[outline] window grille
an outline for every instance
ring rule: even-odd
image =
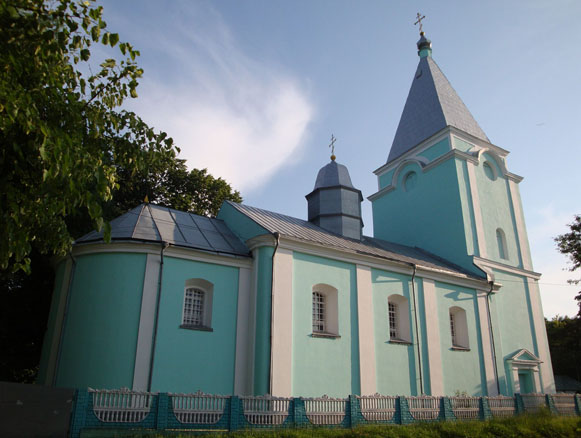
[[[455,319],[455,315],[452,313],[450,313],[450,328],[451,332],[452,344],[454,346],[458,346]]]
[[[325,296],[319,292],[313,292],[312,322],[312,329],[313,333],[320,333],[325,332]]]
[[[184,306],[183,321],[183,325],[200,326],[204,325],[204,303],[205,293],[203,290],[195,288],[186,289]]]
[[[389,330],[390,338],[393,339],[398,339],[397,315],[397,307],[396,303],[388,302]]]

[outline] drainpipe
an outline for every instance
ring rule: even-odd
[[[54,370],[52,378],[52,386],[56,386],[56,382],[58,373],[58,369],[60,362],[62,352],[62,348],[64,335],[69,307],[70,303],[70,299],[72,288],[73,280],[76,269],[76,260],[73,256],[72,251],[68,254],[72,262],[71,271],[69,275],[67,290],[67,295],[64,309],[63,316],[59,338],[56,361],[55,360]]]
[[[415,294],[415,279],[417,268],[417,264],[412,264],[413,268],[413,272],[411,281],[412,291],[412,297],[414,306],[414,316],[416,332],[416,340],[419,368],[420,394],[424,395],[422,372],[422,368],[421,351],[419,339],[420,335],[418,327],[417,304]]]
[[[272,390],[273,361],[273,347],[272,349],[274,323],[273,319],[274,309],[274,284],[275,278],[274,271],[275,267],[274,262],[275,256],[279,246],[280,242],[280,233],[275,231],[274,235],[276,242],[275,248],[273,252],[271,263],[272,267],[271,282],[271,300],[270,323],[270,358],[269,377],[268,382],[269,380],[268,394],[271,394]]]
[[[158,285],[156,306],[155,311],[154,324],[152,338],[152,345],[151,350],[149,372],[148,379],[147,392],[151,392],[151,388],[154,364],[155,351],[156,347],[157,334],[159,315],[159,311],[162,288],[163,269],[164,263],[164,253],[165,249],[169,246],[169,243],[161,241],[160,262],[160,268],[158,276]]]
[[[493,290],[494,282],[490,280],[490,289],[487,295],[486,303],[487,305],[487,313],[491,339],[492,345],[492,349],[494,368],[495,377],[498,395],[500,395],[500,390],[498,374],[496,353],[494,333],[491,319],[490,304],[489,300]]]

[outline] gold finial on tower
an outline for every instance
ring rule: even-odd
[[[144,203],[148,204],[149,202],[148,195],[146,194],[144,199]]]
[[[418,25],[419,24],[420,35],[424,35],[422,23],[422,20],[426,18],[425,16],[418,12],[416,17],[417,19],[417,20],[414,24],[414,25]]]
[[[330,141],[329,147],[333,148],[332,149],[332,152],[331,157],[330,157],[332,161],[335,161],[336,157],[334,153],[334,149],[336,140],[338,140],[334,137],[333,133],[331,137],[331,143]]]

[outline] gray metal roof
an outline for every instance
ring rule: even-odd
[[[416,247],[410,247],[370,237],[364,236],[361,241],[343,237],[327,231],[307,221],[273,212],[229,201],[225,201],[271,233],[277,232],[284,236],[293,238],[329,247],[406,263],[412,263],[420,266],[451,273],[460,274],[475,278],[482,278],[454,264]]]
[[[166,242],[175,246],[197,249],[217,253],[250,256],[249,250],[239,238],[235,236],[221,220],[197,215],[151,204],[142,204],[119,217],[111,221],[112,233],[111,240],[134,240],[152,242]],[[103,241],[103,232],[93,231],[75,241],[75,244]]]
[[[348,170],[345,166],[334,161],[332,161],[319,170],[313,191],[319,188],[339,186],[343,186],[351,188],[354,188],[352,184]]]
[[[448,126],[452,126],[483,140],[489,142],[488,137],[480,127],[438,66],[431,56],[421,58],[409,92],[387,161],[392,161],[435,133]]]

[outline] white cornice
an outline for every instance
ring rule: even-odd
[[[487,259],[484,259],[473,255],[474,264],[487,272],[491,273],[488,275],[494,276],[492,272],[489,271],[489,269],[494,269],[508,273],[522,276],[536,280],[539,280],[542,274],[532,271],[516,267],[511,266],[501,263]]]
[[[413,273],[413,263],[409,262],[394,260],[378,256],[356,253],[358,252],[349,249],[324,246],[320,244],[306,241],[288,236],[280,236],[279,248],[282,248],[307,254],[322,257],[356,265],[360,265],[411,276]],[[451,272],[417,264],[417,268],[416,275],[423,278],[431,279],[435,281],[481,290],[486,290],[487,286],[487,280],[483,279],[481,280],[467,276],[466,274]],[[274,237],[269,240],[264,238],[266,236],[258,236],[260,237],[251,239],[245,243],[255,248],[261,246],[273,246],[275,243]]]
[[[97,243],[78,244],[73,247],[72,253],[74,257],[92,254],[103,253],[128,253],[151,254],[159,254],[161,249],[161,244],[144,243],[135,241],[127,241],[125,242]],[[237,267],[243,267],[248,268],[252,266],[252,258],[227,254],[221,255],[189,248],[185,248],[173,246],[169,246],[164,251],[165,256],[201,262]]]

